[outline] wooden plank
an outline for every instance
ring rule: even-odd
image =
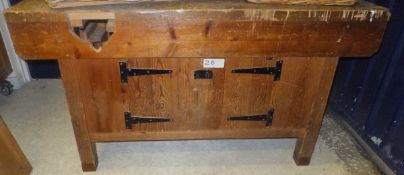
[[[93,7],[81,7],[66,9],[58,9],[56,10],[49,7],[46,1],[40,0],[26,0],[6,10],[5,13],[22,11],[29,12],[52,13],[56,13],[66,11],[84,11],[88,12],[95,11],[101,12],[122,11],[133,11],[131,10],[142,11],[148,9],[153,9],[157,11],[165,10],[170,11],[177,9],[182,9],[185,13],[191,10],[195,12],[196,11],[212,10],[213,12],[222,9],[227,9],[231,12],[241,10],[250,10],[255,9],[257,12],[261,10],[279,9],[281,11],[288,10],[293,11],[300,10],[305,11],[310,10],[317,11],[344,10],[348,11],[359,10],[387,10],[380,6],[376,6],[370,2],[362,1],[355,5],[351,6],[326,6],[306,5],[302,6],[279,4],[259,4],[249,3],[243,0],[222,1],[214,0],[207,0],[201,1],[197,0],[179,1],[155,2],[143,2],[137,3],[108,5]],[[27,21],[40,18],[33,17]]]
[[[120,131],[125,127],[123,113],[128,110],[128,91],[127,84],[121,83],[119,71],[119,60],[111,60],[77,60],[76,70],[78,79],[77,80],[80,85],[81,98],[83,105],[83,109],[85,113],[85,122],[89,132],[115,132]]]
[[[32,169],[32,168],[28,160],[24,154],[16,141],[10,132],[3,120],[1,116],[0,117],[0,174],[5,175],[29,175]]]
[[[67,14],[66,13],[68,19],[72,21],[79,20],[111,20],[115,19],[115,13],[109,12],[100,12],[102,11],[95,12],[91,12],[83,11],[85,12],[72,11],[68,11]]]
[[[73,7],[96,6],[104,5],[119,4],[126,4],[130,3],[149,2],[172,1],[176,1],[174,0],[101,0],[48,0],[47,2],[51,8],[62,8]],[[358,0],[248,0],[248,2],[256,3],[260,3],[283,4],[296,4],[303,5],[301,4],[308,5],[352,5],[358,2]]]
[[[280,129],[272,128],[268,129],[266,128],[264,129],[241,129],[236,131],[234,130],[200,130],[183,132],[183,131],[156,132],[131,132],[109,133],[92,133],[91,138],[95,141],[99,142],[122,141],[142,141],[165,140],[193,140],[216,139],[256,139],[279,138],[293,138],[302,136],[305,130],[293,129]]]
[[[49,0],[48,3],[50,7],[55,8],[63,8],[74,7],[93,6],[105,5],[120,4],[134,3],[145,2],[150,2],[169,1],[173,1],[171,0]]]
[[[83,107],[83,97],[80,91],[82,86],[79,81],[79,72],[75,71],[79,65],[76,60],[59,60],[59,65],[65,89],[65,93],[66,95],[70,113],[75,136],[80,157],[82,163],[82,167],[83,171],[95,171],[97,167],[98,162],[95,143],[90,139],[88,129],[86,125],[86,114]]]
[[[238,1],[214,3],[210,1],[202,2],[184,2],[183,4],[174,2],[142,3],[137,5],[117,6],[93,8],[76,8],[73,13],[95,13],[104,9],[115,15],[115,32],[102,45],[101,49],[92,48],[90,42],[80,39],[69,30],[70,22],[65,13],[71,13],[71,11],[57,10],[51,10],[36,0],[26,0],[22,4],[7,10],[5,16],[18,54],[25,59],[32,59],[111,58],[119,59],[124,58],[157,57],[240,57],[287,56],[306,57],[315,56],[328,57],[351,56],[369,56],[376,52],[381,42],[384,30],[390,15],[387,9],[365,3],[361,3],[352,7],[304,6],[254,5]]]

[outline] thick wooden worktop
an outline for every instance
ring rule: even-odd
[[[368,56],[376,52],[380,44],[390,14],[387,9],[365,2],[361,2],[353,6],[309,6],[258,4],[249,3],[241,0],[217,0],[131,3],[130,4],[60,9],[52,9],[42,0],[25,0],[17,5],[5,11],[5,17],[18,55],[25,59],[101,58],[167,57],[226,57],[230,56],[245,57],[260,57],[268,55],[275,56],[316,56],[329,57],[352,56]],[[104,43],[98,52],[91,48],[89,42],[80,39],[71,32],[69,14],[74,14],[92,19],[113,18],[115,31],[108,41]]]

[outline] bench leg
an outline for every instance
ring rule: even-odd
[[[75,73],[76,66],[77,62],[76,60],[64,60],[59,60],[59,65],[63,81],[71,118],[77,144],[78,150],[80,157],[83,171],[95,171],[97,167],[98,161],[97,157],[96,146],[94,142],[92,142],[86,125],[85,114],[80,91],[78,77]]]
[[[305,135],[307,136],[301,137],[303,138],[298,138],[296,144],[293,156],[296,165],[309,165],[310,163],[311,157],[314,150],[317,138],[317,137],[310,136],[312,137]]]
[[[324,115],[329,94],[331,88],[336,67],[339,59],[337,58],[318,58],[318,61],[322,61],[320,67],[322,68],[317,77],[313,77],[312,82],[317,84],[317,88],[312,89],[314,93],[310,95],[311,99],[307,103],[312,107],[310,112],[307,115],[309,116],[306,122],[305,133],[297,138],[297,142],[295,148],[293,157],[297,165],[306,165],[310,164],[311,157],[315,147]]]
[[[80,156],[82,164],[82,170],[85,171],[96,171],[98,163],[98,159],[97,156],[95,143],[90,143],[90,145],[84,145],[84,146],[88,147],[86,146],[92,147],[85,150],[79,151]],[[78,145],[78,147],[82,146],[82,145]]]

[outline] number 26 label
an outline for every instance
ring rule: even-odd
[[[206,68],[224,68],[225,59],[203,59],[203,67]]]

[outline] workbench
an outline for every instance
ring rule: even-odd
[[[293,158],[298,166],[309,164],[319,132],[339,57],[366,57],[375,53],[380,45],[390,14],[387,9],[363,1],[353,6],[312,6],[264,4],[254,4],[239,0],[185,0],[166,2],[147,2],[74,8],[52,9],[42,0],[25,0],[4,12],[17,55],[28,60],[58,59],[83,169],[83,171],[95,171],[97,166],[96,142],[162,140],[277,138],[298,138]]]

